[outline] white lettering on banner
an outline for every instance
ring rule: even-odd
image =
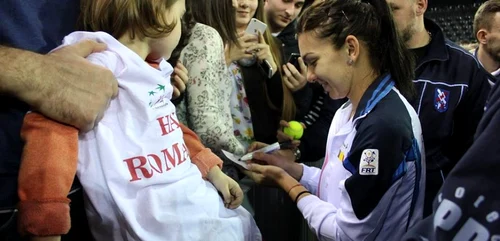
[[[456,228],[460,224],[460,228],[454,236],[453,241],[467,241],[465,240],[484,241],[491,240],[500,241],[500,236],[497,234],[492,236],[490,232],[484,225],[479,222],[483,220],[467,215],[476,213],[469,210],[465,213],[459,205],[451,200],[444,198],[445,199],[438,198],[439,205],[435,212],[434,219],[434,229],[440,229],[444,231],[450,231]],[[491,223],[498,221],[500,217],[500,215],[497,211],[493,211],[484,216],[484,221]],[[455,191],[453,197],[457,199],[456,201],[462,201],[466,193],[465,187],[458,187]],[[486,200],[485,196],[480,195],[473,204],[473,207],[478,208]],[[458,222],[466,218],[466,223]],[[440,193],[438,197],[443,196]]]

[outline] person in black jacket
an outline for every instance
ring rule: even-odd
[[[328,97],[321,86],[315,83],[307,83],[305,76],[306,67],[301,71],[289,64],[283,65],[284,75],[283,81],[292,92],[297,108],[296,120],[304,124],[306,128],[302,137],[300,146],[294,153],[298,162],[314,162],[324,157],[327,135],[331,122],[336,111],[346,100],[334,100]],[[299,53],[298,42],[296,38],[296,19],[305,6],[309,6],[313,1],[296,0],[288,2],[284,2],[281,0],[266,0],[265,5],[266,15],[272,32],[281,41],[284,61],[288,60],[292,53]],[[290,139],[280,131],[279,136],[280,140]],[[285,127],[288,122],[281,122]]]
[[[483,114],[483,110],[486,99],[491,87],[488,81],[489,75],[479,64],[472,55],[446,38],[439,26],[432,21],[423,17],[428,4],[427,0],[387,0],[393,12],[395,22],[399,32],[408,47],[414,54],[417,63],[414,83],[418,94],[409,100],[419,115],[422,125],[426,156],[427,169],[426,182],[426,192],[424,216],[430,215],[432,202],[448,173],[462,157],[472,143],[474,133]]]
[[[492,89],[484,115],[479,124],[475,136],[475,141],[449,174],[434,202],[434,210],[433,214],[419,223],[407,233],[402,240],[409,241],[481,240],[499,240],[500,234],[500,220],[499,216],[500,204],[500,186],[498,185],[500,165],[500,135],[498,135],[500,128],[500,87],[497,83]]]

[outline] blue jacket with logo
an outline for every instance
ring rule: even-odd
[[[411,103],[419,115],[422,126],[426,156],[427,169],[433,170],[445,168],[450,168],[455,165],[468,149],[472,143],[474,133],[483,114],[486,99],[491,88],[488,79],[489,75],[470,53],[445,38],[441,29],[431,20],[425,19],[425,26],[432,36],[426,55],[418,61],[414,83],[418,94],[412,99]]]
[[[409,241],[434,241],[457,240],[499,240],[500,236],[500,186],[498,185],[500,165],[500,137],[499,133],[500,127],[500,87],[497,83],[490,95],[485,113],[478,127],[473,144],[450,173],[434,203],[434,213],[410,230],[402,240]]]

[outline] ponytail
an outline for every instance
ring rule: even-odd
[[[391,74],[397,88],[408,100],[414,97],[415,93],[414,85],[412,81],[414,77],[415,61],[413,55],[406,47],[404,43],[398,34],[392,15],[390,8],[385,0],[367,0],[366,2],[372,5],[376,14],[380,17],[381,31],[379,41],[380,50],[382,64],[381,69],[388,70]]]

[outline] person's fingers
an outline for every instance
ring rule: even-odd
[[[277,138],[280,142],[293,140],[294,139],[290,136],[284,133],[283,131],[279,130],[277,132]]]
[[[264,60],[268,58],[268,54],[263,51],[260,51],[256,53],[257,59],[262,60]]]
[[[298,61],[300,69],[300,72],[304,75],[308,74],[307,73],[307,66],[303,60],[301,56],[300,58],[299,56]]]
[[[301,142],[299,141],[301,140],[292,140],[292,145],[294,148],[298,148],[299,147]]]
[[[179,60],[177,63],[176,67],[177,67],[183,72],[187,74],[188,72],[187,68],[183,65],[181,61]]]
[[[248,165],[248,169],[252,172],[259,174],[263,174],[263,173],[265,170],[265,166],[259,164],[253,163],[249,163]]]
[[[178,78],[182,84],[187,83],[188,79],[188,77],[187,72],[185,72],[179,68],[176,67],[174,70],[175,74],[175,77],[179,77]]]
[[[231,202],[232,197],[228,187],[227,185],[222,186],[224,187],[219,187],[218,191],[222,194],[224,203],[227,208]]]
[[[174,81],[175,79],[174,85],[177,87],[180,92],[184,92],[186,88],[186,85],[183,79],[177,75],[175,76],[174,77]]]
[[[248,148],[248,152],[251,152],[265,147],[269,145],[268,144],[260,142],[253,142],[253,144],[252,142]]]
[[[174,99],[179,97],[181,92],[180,92],[178,88],[174,86],[172,96]]]
[[[253,41],[251,42],[256,42],[258,41],[258,37],[252,34],[250,34],[244,33],[240,38],[239,36],[240,41],[244,42]]]
[[[270,154],[259,152],[257,152],[253,154],[253,159],[261,163],[271,165],[281,167],[277,164],[279,163],[279,159],[278,156]],[[252,165],[256,162],[254,162],[250,164]],[[262,169],[259,170],[263,171]]]
[[[287,78],[288,76],[288,78],[292,76],[292,75],[287,64],[284,64],[282,67],[284,73]]]
[[[280,124],[281,127],[289,127],[289,123],[287,121],[283,120],[281,120],[279,124]]]
[[[266,43],[263,33],[259,32],[258,35],[259,44],[260,43]]]
[[[291,83],[287,77],[288,76],[283,76],[282,80],[285,84],[287,87],[288,88],[293,91],[295,88],[293,84]]]
[[[93,53],[100,52],[106,50],[107,46],[106,44],[97,42],[92,40],[83,40],[75,44],[64,47],[64,49],[65,49],[72,52],[72,53],[85,58],[89,55]]]
[[[112,95],[111,96],[112,99],[116,98],[118,95],[118,90],[119,90],[118,86],[118,82],[115,78],[115,80],[111,82]]]
[[[243,201],[244,196],[243,192],[237,183],[236,185],[232,186],[230,190],[232,196],[232,200],[229,207],[230,209],[234,209],[240,206]]]
[[[291,74],[297,82],[298,83],[300,79],[304,79],[304,75],[303,77],[302,75],[295,67],[295,66],[289,63],[287,63],[287,67],[288,66],[291,73]]]
[[[287,65],[283,65],[283,70],[285,74],[285,75],[288,79],[288,80],[292,85],[293,86],[292,89],[293,90],[295,89],[295,85],[296,86],[299,84],[292,72],[291,73],[290,65],[294,68],[293,65],[290,64],[285,64]]]
[[[248,48],[246,48],[245,52],[250,53],[257,52],[261,53],[259,52],[267,53],[268,47],[268,45],[259,43],[255,44],[251,44]]]

